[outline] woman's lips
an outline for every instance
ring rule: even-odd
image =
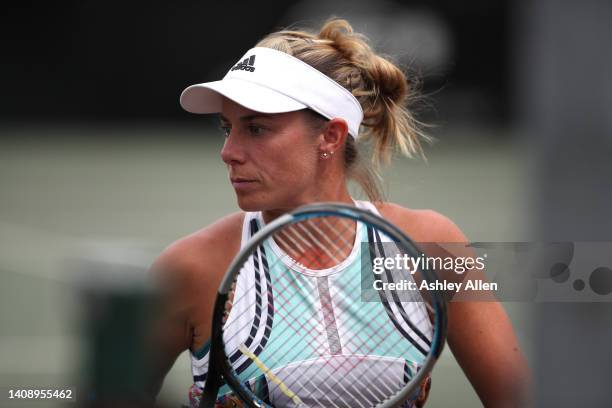
[[[231,178],[230,180],[233,187],[237,190],[244,190],[250,188],[255,185],[256,181],[256,180],[247,179],[239,178]]]

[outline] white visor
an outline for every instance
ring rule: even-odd
[[[263,47],[257,47],[248,51],[229,71],[222,80],[193,85],[185,89],[180,96],[180,105],[187,111],[194,113],[216,113],[221,111],[223,96],[251,110],[264,113],[277,113],[288,112],[309,108],[329,119],[340,118],[346,121],[351,135],[356,139],[363,116],[363,112],[359,102],[349,91],[327,76],[304,62],[283,52]]]

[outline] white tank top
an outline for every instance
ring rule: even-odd
[[[424,359],[432,337],[432,326],[423,302],[400,302],[395,299],[361,303],[359,309],[350,305],[358,303],[361,286],[361,243],[391,241],[387,238],[372,234],[372,230],[364,226],[357,232],[352,251],[344,261],[330,269],[312,271],[297,263],[275,269],[276,260],[287,258],[279,247],[271,239],[261,249],[247,272],[241,273],[235,298],[245,301],[235,303],[228,319],[228,327],[239,327],[239,332],[225,333],[227,342],[243,343],[251,352],[265,361],[270,361],[266,356],[273,356],[279,367],[269,367],[287,384],[298,384],[304,395],[336,395],[330,406],[349,406],[344,402],[362,398],[353,406],[368,405],[368,397],[362,389],[386,389],[406,382]],[[238,352],[229,358],[240,378],[260,390],[277,390],[258,370],[248,357]],[[207,374],[209,343],[191,355],[192,370],[194,383],[190,390],[191,407],[197,407]],[[325,393],[326,385],[317,381],[322,371],[337,365],[353,366],[351,360],[358,361],[359,372],[352,372],[352,378],[334,380],[334,392]],[[243,223],[241,248],[264,224],[261,212],[246,212]],[[282,319],[273,315],[284,299],[295,296],[287,292],[296,289],[304,300],[284,314]],[[383,338],[398,345],[405,341],[406,347],[397,347],[397,357],[389,356],[389,350],[379,353],[386,357],[377,357],[376,349]],[[270,392],[267,398],[275,406],[292,406],[288,396],[280,392]],[[311,330],[302,331],[297,335],[290,322],[294,320],[306,321]],[[356,200],[356,206],[380,215],[373,203]],[[220,398],[231,391],[226,385],[219,392]],[[380,365],[384,361],[385,375],[378,374]],[[268,344],[281,345],[271,350]],[[262,268],[263,261],[271,268]],[[345,395],[337,395],[340,388]],[[405,406],[413,406],[409,400]],[[242,320],[236,323],[237,315]],[[305,338],[304,331],[311,337]]]

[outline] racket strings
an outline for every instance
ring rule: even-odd
[[[304,331],[311,332],[318,331],[316,327],[312,326],[308,328],[302,323],[297,327],[294,323],[289,327],[292,328],[294,333],[304,333]],[[291,310],[284,316],[280,314],[280,310],[277,310],[281,317],[285,319],[290,322],[294,322],[294,318],[289,318],[291,315]],[[385,337],[382,335],[382,331],[377,330],[373,330],[373,334],[378,334],[381,341],[377,344],[381,344]],[[312,347],[313,351],[320,350],[319,346],[323,346],[323,341],[320,345],[314,344],[307,344]],[[365,347],[358,346],[358,347],[365,351]],[[245,324],[240,328],[244,329],[247,325]],[[251,336],[249,337],[252,341],[255,338]],[[307,320],[303,320],[303,322],[307,322]],[[362,344],[366,344],[365,342]],[[285,333],[280,333],[283,334]],[[316,336],[319,337],[321,336]],[[285,356],[280,356],[283,357]]]
[[[368,384],[364,384],[360,379],[352,375],[351,371],[348,371],[354,382],[359,383],[363,389],[368,389]],[[385,390],[381,391],[381,396],[376,396],[377,399],[391,392],[397,390],[392,390],[388,388]],[[297,384],[301,387],[294,392],[298,393],[309,383],[304,383],[302,384]],[[384,374],[383,366],[379,365],[381,373],[380,374]],[[373,394],[370,394],[368,400],[372,400]],[[300,329],[296,329],[296,331],[301,331],[302,329],[301,327]],[[311,381],[308,382],[311,384],[316,384]],[[293,383],[289,387],[294,388]],[[329,386],[326,388],[333,388],[333,386]],[[338,370],[344,367],[337,367]],[[347,371],[345,366],[345,369],[341,371]],[[327,383],[329,383],[329,379],[327,379]],[[347,395],[345,390],[344,395]],[[328,393],[323,393],[324,396]],[[365,398],[362,393],[362,398]],[[315,349],[318,347],[314,347]],[[363,404],[359,404],[360,406]]]
[[[346,373],[351,377],[352,381],[360,385],[357,389],[361,388],[365,390],[371,390],[370,384],[364,383],[361,378],[357,377],[352,373],[352,369],[357,368],[355,364],[347,366],[351,361],[346,360],[339,366],[334,367],[336,371],[341,371]],[[375,395],[371,393],[368,398],[361,394],[362,398],[372,401],[373,400],[379,400],[385,396],[394,393],[398,391],[398,389],[392,389],[388,387],[384,390],[378,390],[381,395]],[[374,375],[379,377],[384,376],[387,368],[380,364],[378,365],[379,371]],[[296,389],[293,389],[294,384],[286,383],[287,387],[291,388],[299,395],[301,390],[303,389],[306,384],[301,384],[300,388]],[[348,391],[343,388],[344,395],[348,395]],[[327,378],[328,388],[333,389],[333,385],[331,387]],[[392,382],[390,381],[383,381],[383,385]],[[328,360],[328,364],[332,364],[334,360]],[[380,345],[383,339],[381,335],[379,343]],[[370,347],[373,350],[377,347]],[[366,350],[362,351],[367,354]],[[352,392],[356,391],[353,388]],[[376,389],[372,390],[376,392]]]
[[[377,370],[373,373],[376,377],[389,379],[381,382],[385,389],[378,389],[353,373],[360,361],[326,359],[324,364],[331,368],[333,372],[341,372],[344,376],[320,378],[322,371],[315,371],[314,377],[302,378],[293,375],[293,381],[274,385],[270,391],[274,392],[274,388],[285,388],[298,395],[309,387],[314,389],[326,400],[324,406],[337,406],[329,396],[330,392],[344,406],[364,406],[362,401],[381,401],[401,388],[402,384],[398,384],[398,389],[388,386],[394,382],[387,373],[389,366],[382,364],[376,365]],[[351,234],[342,231],[331,236],[324,231],[333,231],[333,226],[325,217],[320,225],[313,224],[307,225],[294,224],[297,228],[287,229],[273,237],[281,249],[294,248],[296,256],[293,260],[304,266],[323,265],[327,267],[338,265],[350,254],[357,232],[353,226]],[[306,333],[311,333],[311,338],[317,343],[307,342],[297,354],[305,354],[306,348],[314,358],[321,355],[321,351],[326,349],[326,338],[313,319],[295,319],[300,302],[287,298],[284,293],[290,293],[291,279],[283,279],[283,285],[275,288],[275,306],[273,310],[275,317],[282,319],[287,323],[285,331],[289,330],[293,333],[279,333],[281,340],[290,334],[302,336]],[[376,336],[375,341],[373,337],[360,336],[348,337],[348,345],[352,342],[350,349],[359,350],[366,355],[373,352],[389,338],[381,328],[370,328],[367,336]],[[360,397],[351,404],[344,400],[343,395],[351,395],[344,385],[346,377],[359,386],[350,388],[353,394],[356,390]],[[334,303],[348,307],[353,301],[341,291],[334,294]],[[295,350],[288,350],[282,355],[278,355],[273,364],[266,362],[266,366],[274,367],[281,366],[288,353]],[[246,321],[226,342],[244,331],[250,323],[248,319],[237,319]],[[352,327],[345,328],[346,332],[359,326],[361,322],[355,321]],[[279,308],[278,304],[292,305],[290,309]],[[270,288],[260,288],[262,298]],[[255,341],[256,334],[249,333],[250,342]],[[246,311],[256,304],[252,303],[242,308]],[[321,254],[326,255],[323,263],[317,257]],[[226,314],[231,310],[232,302],[229,302]],[[254,284],[245,291],[252,291],[257,284]],[[288,268],[283,273],[292,274],[292,270]],[[398,344],[391,344],[388,348],[398,347]],[[267,326],[267,321],[263,319],[268,330],[273,329]],[[343,392],[333,392],[336,387]],[[273,263],[268,269],[278,266]],[[259,262],[265,270],[266,264]],[[344,239],[348,235],[354,239]],[[316,250],[306,250],[308,246]],[[257,255],[256,251],[249,259]],[[236,281],[232,289],[236,290]],[[270,273],[267,269],[262,273]],[[285,251],[288,258],[292,257]],[[320,388],[323,383],[325,390]],[[275,282],[275,287],[281,282]],[[232,350],[229,356],[237,350]],[[268,343],[267,347],[274,347]],[[277,263],[283,259],[279,258]]]
[[[303,332],[304,330],[304,326],[300,326],[300,327],[294,329],[295,332]],[[384,373],[384,369],[382,368],[380,369],[382,375]],[[359,379],[358,379],[353,376],[354,379],[358,382]],[[388,393],[392,390],[388,389],[387,388],[387,393]],[[368,390],[367,386],[364,388]],[[374,332],[378,332],[377,330]],[[299,393],[299,389],[297,392]],[[363,384],[365,385],[367,385],[368,384]],[[302,387],[300,388],[303,388],[303,384]],[[349,371],[348,371],[349,373],[351,372]],[[383,394],[385,394],[384,391]],[[381,338],[382,340],[382,335]],[[316,346],[315,349],[316,351]]]
[[[368,397],[360,393],[361,398],[371,401],[381,401],[387,395],[391,395],[399,391],[399,388],[392,388],[388,385],[394,382],[387,374],[388,365],[378,364],[374,367],[369,367],[370,370],[377,368],[377,372],[370,372],[375,377],[382,378],[386,377],[387,381],[382,381],[381,384],[384,389],[379,389],[369,384],[364,383],[362,379],[354,375],[354,370],[358,368],[359,362],[356,364],[350,360],[341,360],[341,364],[334,367],[335,371],[341,372],[348,376],[352,381],[361,386],[352,389],[352,393],[356,390],[362,389],[369,393]],[[365,339],[360,343],[355,342],[361,337],[347,337],[346,341],[354,343],[352,349],[358,350],[362,353],[367,355],[376,351],[381,354],[379,347],[386,341],[386,336],[381,327],[372,329],[371,334],[378,338],[374,345],[368,345],[368,341]],[[334,364],[335,360],[329,360],[328,364]],[[394,348],[400,344],[387,345]],[[374,393],[378,390],[378,394]],[[347,342],[346,346],[350,345]]]
[[[365,383],[359,378],[352,374],[352,371],[348,368],[354,368],[357,366],[345,367],[347,366],[341,367],[336,367],[337,370],[341,369],[349,375],[354,382],[360,384],[362,389],[370,391],[378,391],[374,388],[373,390],[369,385]],[[305,386],[309,384],[314,386],[314,388],[320,388],[313,382],[308,380],[308,383],[303,383],[297,384],[299,387],[297,390],[294,383],[286,383],[285,385],[294,392],[299,395],[301,390],[305,389]],[[378,399],[379,400],[385,396],[397,392],[397,389],[392,389],[388,388],[385,390],[378,390],[380,393],[380,395],[375,395],[370,393],[368,400]],[[376,367],[379,367],[379,373],[375,374],[379,377],[384,376],[386,367],[384,367],[380,364]],[[324,378],[328,384],[327,388],[327,392],[320,391],[321,395],[326,395],[330,393],[329,389],[333,389],[333,384],[329,386],[329,378]],[[313,351],[315,351],[318,349],[317,345],[312,345]],[[344,395],[349,395],[345,388],[343,386]],[[382,384],[391,383],[391,381],[386,381]],[[362,398],[367,398],[362,394],[361,394]],[[352,392],[356,391],[353,388]],[[363,404],[359,404],[360,406]],[[298,331],[300,330],[296,329]]]
[[[331,227],[329,226],[328,217],[321,217],[321,223],[327,226],[329,231],[333,231],[333,226]],[[423,341],[429,345],[428,340],[420,331],[416,330],[415,331],[417,334]],[[334,240],[328,239],[326,243],[329,243],[331,247],[339,249],[336,244]],[[319,231],[321,236],[328,238],[328,235],[321,233],[318,229],[316,223],[313,223],[313,229]],[[330,258],[335,258],[336,262],[340,261],[332,255],[334,254],[330,254]],[[400,312],[405,316],[405,313],[402,309]],[[343,234],[339,234],[338,237],[343,237]],[[397,301],[400,299],[393,299]],[[410,327],[413,329],[414,331],[414,327]]]
[[[274,240],[280,249],[294,261],[309,269],[327,269],[341,264],[343,260],[347,258],[352,251],[354,242],[357,238],[355,223],[350,224],[346,223],[340,224],[342,231],[332,225],[323,218],[319,218],[316,223],[311,219],[295,223],[290,227],[280,231],[275,235]],[[310,255],[306,260],[303,255]],[[331,245],[333,250],[328,249]]]
[[[303,332],[305,328],[306,330],[310,332],[311,332],[315,331],[316,327],[312,327],[311,329],[308,329],[303,326],[296,328],[294,326],[294,332],[298,332],[296,333]],[[313,345],[313,351],[316,351],[321,349],[317,346],[319,345]],[[289,321],[293,321],[293,319],[288,319]],[[281,295],[284,291],[280,291]]]
[[[324,341],[321,340],[319,344],[311,344],[313,343],[307,344],[312,347],[312,351],[315,353],[320,354],[322,346],[324,346]],[[367,384],[364,383],[358,378],[353,375],[350,370],[346,370],[347,367],[344,367],[346,372],[350,374],[355,382],[359,383],[367,389]],[[299,395],[301,390],[303,389],[306,384],[297,384],[300,388],[293,390]],[[290,389],[296,384],[294,383],[288,383],[286,384]],[[301,331],[302,327],[299,327],[294,330],[297,334]],[[326,383],[328,383],[328,388],[334,388],[329,386],[329,378],[326,378]],[[332,364],[333,360],[329,359],[327,364]],[[343,367],[334,367],[336,371],[341,369]],[[345,388],[345,395],[347,395],[347,391]],[[322,335],[317,337],[322,339]],[[328,392],[323,394],[326,395]]]

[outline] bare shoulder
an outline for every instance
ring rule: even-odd
[[[457,225],[448,217],[440,213],[430,209],[411,209],[392,203],[386,202],[377,204],[377,208],[383,217],[399,227],[416,242],[466,242],[467,238]]]
[[[188,348],[195,349],[208,337],[209,322],[218,285],[228,265],[240,246],[242,222],[245,214],[237,213],[225,217],[207,227],[180,239],[168,246],[157,258],[151,268],[152,275],[157,284],[160,296],[155,318],[152,341],[155,345],[158,360],[156,391],[161,385],[161,380],[170,368],[179,354]]]
[[[178,280],[185,281],[200,280],[204,275],[211,284],[219,274],[219,280],[225,271],[223,266],[228,263],[239,250],[242,231],[242,224],[244,217],[244,213],[234,213],[220,219],[212,224],[178,240],[169,245],[158,257],[152,267],[153,272],[159,277],[167,281],[174,281]]]

